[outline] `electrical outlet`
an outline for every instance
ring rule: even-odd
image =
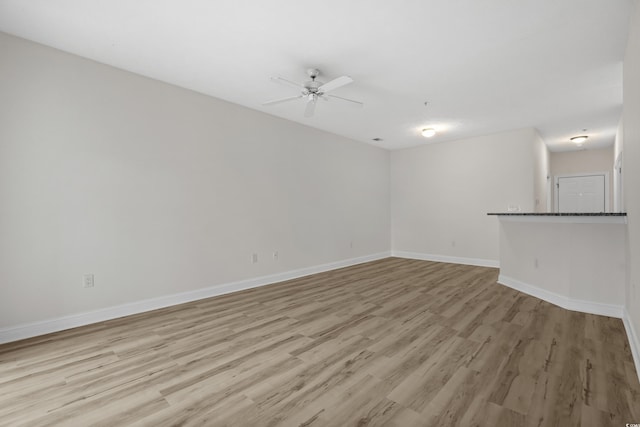
[[[94,287],[94,275],[92,274],[87,274],[83,275],[83,287],[85,288],[89,288]]]
[[[257,263],[258,261],[258,255],[257,253],[253,253],[251,257],[251,263]]]
[[[539,263],[538,258],[534,258],[534,268],[537,269],[539,268]]]

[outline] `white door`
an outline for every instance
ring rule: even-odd
[[[605,174],[600,175],[577,176],[565,177],[558,177],[556,186],[558,194],[558,207],[557,212],[564,212],[587,213],[601,212],[605,212],[606,200]]]

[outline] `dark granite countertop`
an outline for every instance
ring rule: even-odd
[[[609,212],[593,213],[537,213],[515,212],[504,212],[502,213],[487,213],[487,215],[512,216],[547,216],[551,217],[556,216],[592,216],[596,217],[605,216],[627,216],[626,212],[619,213],[621,212],[613,213]]]

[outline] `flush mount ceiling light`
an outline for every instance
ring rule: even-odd
[[[588,136],[581,135],[583,136],[577,136],[570,138],[570,142],[571,141],[576,144],[581,144],[585,142],[587,140]]]
[[[436,133],[435,129],[431,128],[426,128],[421,131],[422,136],[423,136],[427,138],[433,137]]]

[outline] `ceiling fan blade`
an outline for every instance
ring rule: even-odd
[[[327,96],[333,98],[340,99],[338,100],[346,101],[356,106],[362,107],[364,105],[362,102],[346,98],[334,95],[329,94],[325,96]]]
[[[271,80],[275,82],[287,85],[293,87],[297,89],[303,89],[305,88],[303,84],[298,83],[284,78],[279,76],[275,77],[271,77]]]
[[[314,98],[314,99],[309,101],[306,106],[304,114],[305,117],[311,117],[314,115],[316,104],[316,99]]]
[[[302,95],[298,95],[296,96],[288,97],[280,99],[273,100],[262,103],[262,105],[272,105],[288,101],[297,99],[302,97]]]
[[[325,93],[350,83],[354,80],[348,76],[341,76],[326,83],[322,85],[318,88],[318,92],[322,92]]]

